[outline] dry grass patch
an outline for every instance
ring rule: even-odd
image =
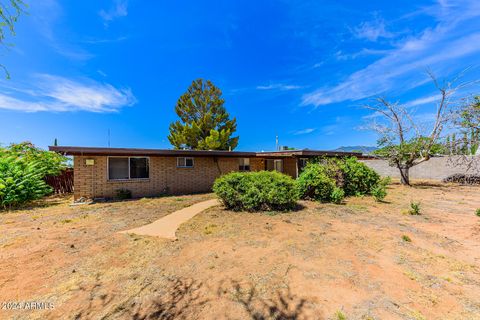
[[[191,319],[249,319],[309,319],[313,318],[336,319],[343,316],[349,319],[475,319],[480,313],[480,249],[480,221],[473,213],[478,206],[480,188],[424,184],[410,188],[392,184],[385,202],[376,202],[371,197],[347,198],[344,206],[301,201],[302,209],[294,212],[249,213],[227,211],[220,207],[211,208],[181,226],[177,233],[178,242],[148,237],[127,235],[116,232],[149,223],[169,213],[214,196],[200,195],[137,200],[70,207],[68,199],[60,199],[53,205],[0,214],[1,253],[0,268],[0,300],[50,300],[57,307],[50,311],[0,313],[0,318],[14,316],[19,318],[54,319],[61,317],[84,319],[94,318],[115,319]],[[420,216],[403,215],[402,210],[409,207],[411,201],[422,202]]]

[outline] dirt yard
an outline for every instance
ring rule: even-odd
[[[480,187],[469,187],[428,184],[418,184],[411,188],[391,185],[385,203],[377,203],[371,198],[350,198],[342,205],[301,202],[301,208],[292,213],[248,213],[232,212],[216,207],[199,214],[179,229],[177,242],[117,233],[151,222],[169,213],[199,201],[213,198],[212,194],[137,200],[70,207],[71,198],[49,199],[39,207],[0,214],[0,302],[31,301],[51,303],[53,308],[48,310],[0,310],[0,319],[462,319],[480,319],[480,218],[474,214],[480,206]],[[413,216],[407,213],[411,201],[421,201],[421,215]]]

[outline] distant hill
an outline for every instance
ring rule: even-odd
[[[369,146],[342,146],[332,151],[347,152],[361,152],[365,154],[369,154],[378,149],[377,147]]]

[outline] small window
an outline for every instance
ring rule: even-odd
[[[108,180],[117,180],[140,179],[145,179],[149,178],[149,159],[145,157],[108,157]]]
[[[270,171],[274,171],[283,172],[283,160],[281,159],[267,159],[266,162],[266,170]]]
[[[279,172],[283,172],[283,160],[275,160],[274,166],[276,171]]]
[[[178,157],[177,160],[177,167],[182,168],[193,168],[194,164],[194,158],[182,157]]]
[[[239,171],[250,171],[250,163],[249,158],[240,158],[239,161]]]
[[[304,168],[307,164],[308,163],[308,159],[306,158],[302,158],[298,159],[298,168],[300,173],[302,172]]]

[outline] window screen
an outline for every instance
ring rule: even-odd
[[[128,157],[122,158],[115,157],[111,158],[108,158],[109,175],[109,179],[112,180],[125,179],[129,179],[129,159]]]
[[[149,165],[148,158],[130,158],[130,178],[133,179],[149,178]]]
[[[182,157],[178,157],[177,160],[177,167],[188,168],[190,168],[194,166],[194,159],[192,158]]]
[[[239,171],[250,171],[250,163],[249,158],[240,158],[239,161]]]

